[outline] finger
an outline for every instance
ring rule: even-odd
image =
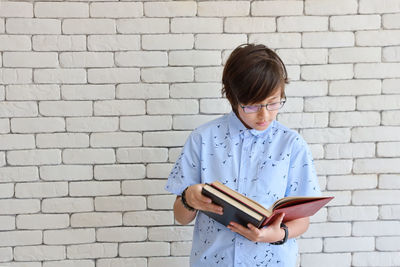
[[[230,222],[230,226],[231,225],[233,229],[237,230],[237,232],[245,236],[247,236],[251,234],[251,230],[243,226],[242,225],[235,222]]]
[[[278,219],[279,223],[280,224],[281,224],[285,216],[285,213],[281,213]]]
[[[260,231],[260,229],[259,229],[250,223],[247,225],[249,229],[253,232],[254,232],[254,234],[258,235]]]
[[[212,203],[210,204],[205,205],[205,210],[216,213],[222,215],[223,213],[223,209],[222,207]]]

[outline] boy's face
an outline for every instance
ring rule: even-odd
[[[264,105],[266,104],[276,103],[281,101],[281,90],[277,90],[277,92],[272,95],[268,97],[263,101],[258,103],[244,104],[239,104],[237,108],[238,112],[239,118],[242,122],[247,128],[261,131],[267,129],[271,122],[276,119],[279,109],[273,110],[267,110],[265,106],[262,107],[259,111],[252,113],[246,113],[241,106],[248,106],[260,104]]]

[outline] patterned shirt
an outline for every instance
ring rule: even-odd
[[[185,144],[169,176],[165,189],[179,196],[187,186],[202,183],[210,183],[217,180],[268,208],[278,199],[287,196],[320,196],[320,191],[311,153],[304,139],[296,132],[275,121],[270,124],[266,130],[260,131],[253,129],[247,129],[235,114],[232,112],[199,127],[192,132]],[[272,245],[268,243],[250,241],[244,237],[230,230],[201,212],[198,212],[194,227],[190,264],[195,267],[210,266],[269,266],[295,266],[298,252],[297,244],[295,239],[289,239],[284,245]]]

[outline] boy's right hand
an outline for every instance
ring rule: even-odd
[[[208,211],[222,215],[223,211],[222,207],[219,206],[213,203],[211,199],[205,196],[201,193],[202,189],[205,185],[203,184],[194,184],[196,185],[189,186],[187,190],[185,195],[187,203],[192,207],[198,210],[201,210]]]

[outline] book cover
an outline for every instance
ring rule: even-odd
[[[264,207],[255,201],[233,190],[217,181],[210,184],[206,184],[203,188],[202,193],[206,196],[212,199],[213,202],[223,208],[223,215],[203,211],[204,213],[226,226],[228,225],[230,221],[234,221],[246,227],[248,223],[250,223],[259,228],[270,224],[280,213],[285,213],[284,222],[314,215],[316,212],[334,198],[332,197],[306,197],[302,196],[296,197],[287,197],[277,200],[271,207],[267,208]]]

